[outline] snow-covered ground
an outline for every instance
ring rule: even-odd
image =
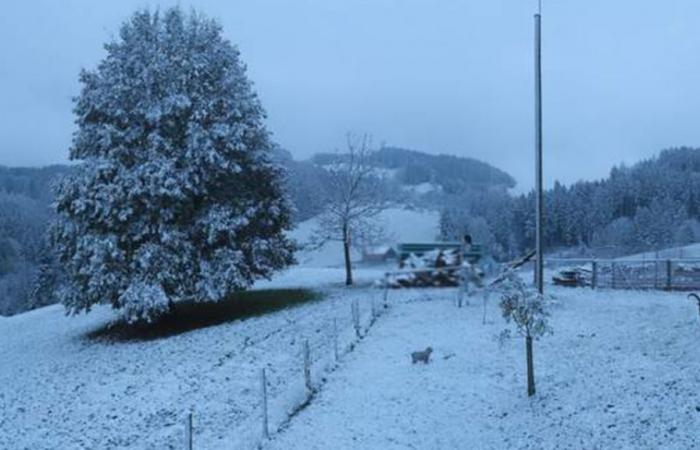
[[[334,317],[342,334],[351,332],[350,300],[358,298],[366,323],[370,302],[381,300],[381,291],[374,289],[345,289],[325,285],[326,281],[343,280],[342,270],[323,270],[312,273],[297,267],[271,282],[261,283],[263,287],[311,285],[326,292],[326,299],[265,315],[201,329],[170,337],[147,341],[118,342],[90,339],[88,333],[103,326],[116,316],[106,308],[97,308],[88,315],[65,317],[62,306],[56,305],[0,320],[0,449],[26,450],[61,449],[183,449],[183,414],[191,407],[194,411],[196,449],[214,449],[251,448],[260,437],[260,369],[266,366],[269,380],[271,428],[283,422],[289,409],[295,406],[304,395],[300,354],[303,340],[309,339],[313,362],[320,367],[330,357]]]
[[[115,342],[91,339],[86,334],[113,319],[113,312],[100,307],[87,316],[65,317],[59,305],[0,320],[0,412],[0,449],[182,449],[184,411],[194,409],[195,449],[253,448],[260,439],[260,368],[268,369],[272,439],[263,446],[270,449],[539,448],[700,448],[700,346],[700,327],[696,305],[677,293],[551,289],[556,298],[552,319],[555,334],[536,343],[535,356],[538,394],[530,400],[525,394],[523,341],[515,338],[500,348],[494,337],[504,326],[492,297],[486,308],[487,323],[482,323],[482,305],[477,296],[467,308],[454,307],[454,289],[392,290],[389,296],[391,307],[332,373],[319,372],[330,361],[333,317],[345,335],[351,333],[350,300],[358,299],[366,316],[371,302],[381,302],[381,291],[369,288],[346,289],[337,285],[341,269],[293,268],[260,287],[315,286],[327,293],[326,299],[269,314],[150,341]],[[277,433],[288,412],[303,398],[300,346],[305,338],[310,341],[315,379],[326,378],[313,401]],[[435,349],[430,365],[410,365],[410,352],[431,346]],[[377,273],[358,272],[359,278],[368,281]]]
[[[534,345],[538,393],[532,400],[525,395],[523,339],[513,339],[500,348],[494,337],[504,326],[493,302],[487,309],[487,324],[482,324],[482,308],[478,301],[463,309],[456,309],[449,290],[417,292],[392,299],[398,302],[389,315],[376,325],[367,339],[332,375],[315,401],[292,422],[288,430],[276,436],[268,446],[274,449],[444,449],[459,448],[492,449],[546,448],[597,449],[687,449],[700,447],[700,352],[697,307],[682,295],[665,293],[575,290],[557,289],[552,321],[555,333]],[[411,365],[409,353],[431,345],[435,350],[431,365]]]

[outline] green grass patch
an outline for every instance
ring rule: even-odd
[[[118,321],[110,323],[89,333],[87,338],[94,339],[115,341],[150,340],[168,337],[194,330],[259,316],[307,303],[320,300],[323,296],[319,292],[308,289],[263,289],[237,292],[226,299],[219,302],[187,302],[177,303],[171,312],[150,323],[129,324],[124,321]]]

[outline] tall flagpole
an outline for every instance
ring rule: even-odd
[[[536,256],[535,279],[537,290],[541,295],[543,292],[543,230],[542,230],[544,218],[543,209],[544,204],[543,193],[542,160],[542,91],[541,68],[541,0],[538,0],[538,10],[534,17],[535,21],[535,155],[536,161],[535,176],[536,198],[536,216],[535,220],[536,230],[535,240],[536,250]]]

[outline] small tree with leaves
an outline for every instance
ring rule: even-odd
[[[527,285],[514,271],[510,270],[502,276],[497,286],[501,294],[500,305],[503,317],[508,324],[513,323],[519,335],[525,337],[526,345],[527,377],[527,388],[528,396],[535,395],[535,386],[533,352],[533,340],[551,333],[552,329],[548,320],[550,315],[548,311],[546,299],[534,289]],[[499,336],[501,342],[511,337],[511,328],[506,328]]]
[[[358,242],[372,242],[383,230],[376,220],[377,216],[386,206],[383,181],[370,161],[372,153],[369,135],[358,137],[348,133],[347,138],[347,153],[341,153],[335,162],[327,167],[329,178],[329,190],[326,206],[319,218],[319,225],[314,237],[314,244],[318,245],[330,240],[341,241],[343,245],[344,261],[346,272],[346,285],[353,285],[353,280],[350,250],[354,240]]]

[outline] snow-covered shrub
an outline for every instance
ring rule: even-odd
[[[282,170],[270,160],[274,145],[263,123],[265,115],[239,58],[239,52],[223,36],[219,25],[211,20],[173,8],[164,13],[140,11],[122,26],[118,39],[105,45],[107,55],[94,71],[81,72],[82,89],[74,108],[77,125],[69,158],[84,162],[58,186],[56,206],[59,217],[52,230],[52,241],[67,276],[59,296],[70,312],[88,311],[94,303],[107,303],[123,311],[129,320],[151,319],[181,300],[218,300],[293,262],[293,244],[282,235],[290,226],[290,209],[282,188]]]

